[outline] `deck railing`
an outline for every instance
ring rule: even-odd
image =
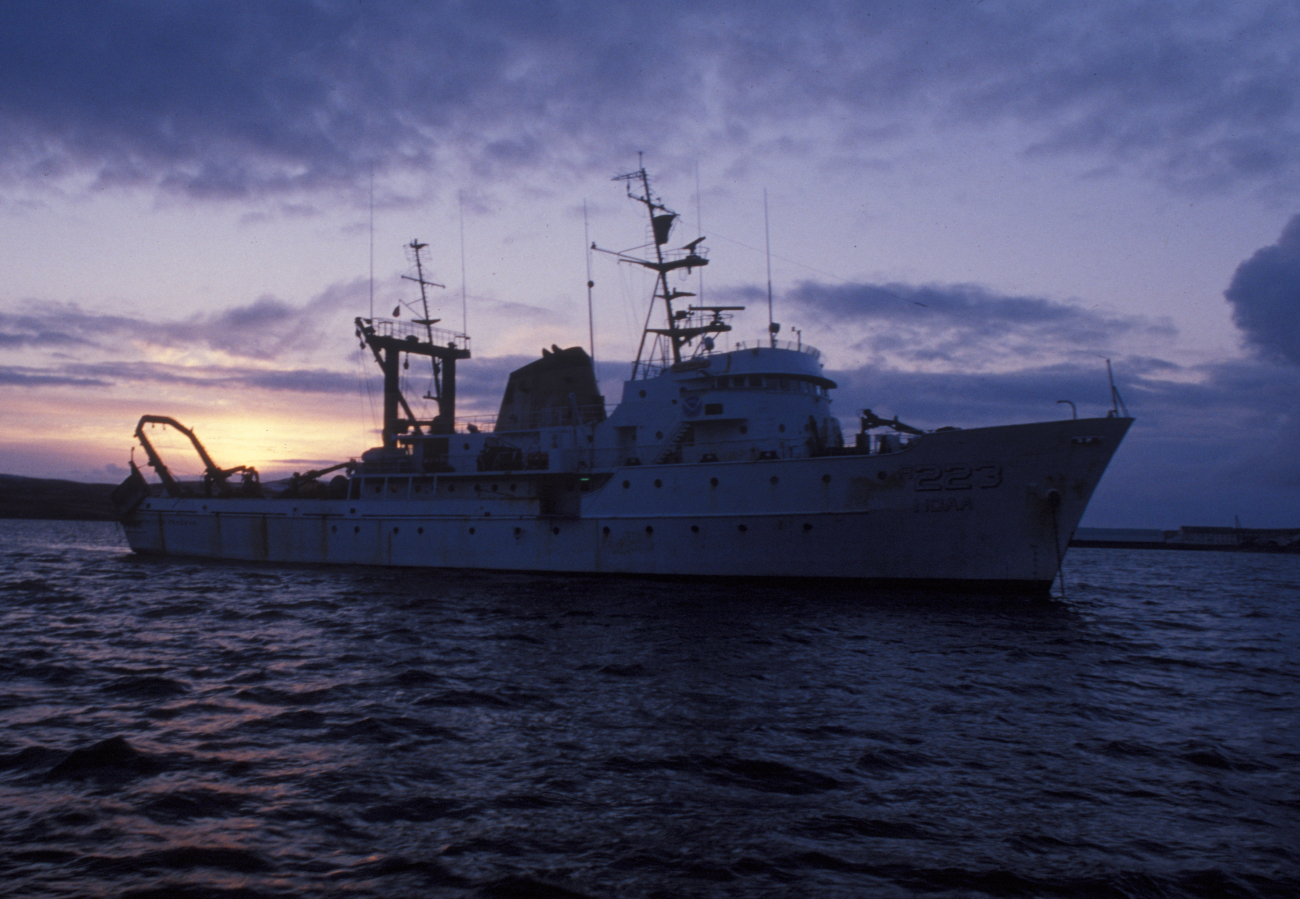
[[[738,341],[735,346],[736,350],[763,348],[773,348],[800,352],[808,355],[815,360],[819,360],[821,356],[821,351],[812,345],[798,341],[779,341],[773,342],[760,339],[753,341]]]
[[[470,347],[470,339],[468,335],[447,330],[400,320],[375,318],[369,321],[377,335],[399,339],[414,339],[431,342],[435,345],[455,348],[468,351]]]

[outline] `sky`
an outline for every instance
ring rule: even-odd
[[[170,415],[194,428],[221,465],[255,464],[267,477],[352,458],[378,441],[380,373],[354,337],[352,320],[416,300],[408,243],[424,241],[435,316],[472,336],[473,359],[459,367],[460,413],[493,415],[507,374],[551,345],[589,347],[588,264],[598,372],[608,401],[618,401],[644,323],[651,286],[645,272],[585,248],[631,249],[646,242],[644,215],[613,178],[645,164],[657,195],[680,215],[673,243],[705,236],[711,264],[680,285],[714,303],[745,305],[730,339],[761,340],[767,327],[768,242],[774,310],[783,335],[819,347],[847,433],[862,407],[925,428],[1019,423],[1069,415],[1103,415],[1111,406],[1105,359],[1135,423],[1095,496],[1084,525],[1300,527],[1300,204],[1300,8],[1293,3],[1095,2],[1068,5],[980,0],[961,2],[476,3],[0,0],[0,448],[0,473],[106,482],[123,477],[140,414]]]

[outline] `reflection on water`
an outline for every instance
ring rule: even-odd
[[[0,522],[0,779],[2,868],[10,891],[26,895],[788,895],[794,889],[814,895],[1292,895],[1300,886],[1294,834],[1300,832],[1299,734],[1300,558],[1081,550],[1068,558],[1068,602],[871,593],[851,589],[152,561],[130,556],[112,524]]]

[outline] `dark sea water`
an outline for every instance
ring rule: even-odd
[[[264,897],[269,896],[877,896],[1300,896],[1300,557],[1074,549],[1067,559],[1067,600],[1054,602],[657,581],[152,561],[130,555],[114,524],[0,522],[0,893],[16,896]]]

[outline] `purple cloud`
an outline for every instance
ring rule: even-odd
[[[703,152],[753,154],[770,131],[792,136],[821,125],[839,152],[876,154],[896,137],[921,126],[983,128],[1009,122],[1021,127],[1025,152],[1089,154],[1104,164],[1134,163],[1173,183],[1201,187],[1230,183],[1283,184],[1300,172],[1299,90],[1289,61],[1300,27],[1283,4],[1189,6],[1172,2],[1025,6],[990,3],[841,4],[829,1],[704,4],[666,0],[650,18],[615,4],[429,3],[397,7],[330,0],[89,3],[51,0],[6,5],[0,40],[0,165],[13,179],[76,171],[96,173],[101,184],[156,184],[197,197],[229,197],[360,186],[370,170],[433,172],[450,154],[486,178],[539,166],[560,170],[658,145],[667,133]]]
[[[1253,345],[1266,354],[1300,365],[1300,214],[1288,221],[1276,244],[1260,249],[1249,259],[1239,265],[1224,295],[1232,306],[1234,321]]]

